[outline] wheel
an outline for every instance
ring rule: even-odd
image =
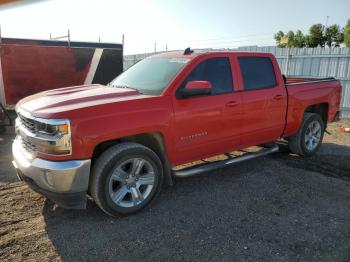
[[[324,123],[319,114],[311,113],[305,113],[303,121],[299,130],[296,134],[289,138],[289,147],[292,152],[299,155],[304,156],[308,156],[312,155],[317,152],[322,143],[324,132]]]
[[[130,214],[138,211],[145,207],[155,196],[160,190],[163,180],[163,170],[161,162],[158,156],[150,149],[140,144],[128,142],[124,142],[111,147],[101,154],[101,155],[94,164],[92,169],[90,186],[89,191],[94,200],[101,209],[106,213],[112,216]]]

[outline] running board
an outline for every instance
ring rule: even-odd
[[[241,156],[236,157],[229,159],[202,165],[201,166],[185,168],[181,170],[173,170],[173,175],[176,177],[187,177],[199,174],[205,172],[212,171],[221,168],[229,166],[245,161],[259,157],[260,157],[273,153],[280,151],[278,145],[273,145],[272,147],[266,148],[254,153],[247,153]]]

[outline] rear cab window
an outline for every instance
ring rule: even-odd
[[[231,67],[230,61],[228,57],[219,57],[215,58],[209,58],[199,63],[191,72],[182,83],[180,87],[177,91],[177,96],[180,95],[180,91],[185,87],[188,82],[193,81],[207,81],[211,83],[212,87],[212,95],[222,94],[229,93],[233,92],[233,83]]]
[[[244,90],[252,90],[259,89],[272,88],[276,86],[277,84],[275,72],[271,59],[267,57],[243,56],[239,56],[238,59],[242,76],[244,86]]]

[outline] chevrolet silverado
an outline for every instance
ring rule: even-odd
[[[273,142],[280,139],[288,140],[290,151],[303,157],[312,155],[320,148],[327,123],[336,119],[339,112],[341,89],[340,82],[332,78],[317,79],[313,78],[288,78],[281,74],[277,61],[272,54],[243,52],[195,52],[187,48],[184,52],[173,52],[160,54],[144,59],[127,70],[106,86],[98,85],[84,85],[45,91],[23,99],[17,104],[16,135],[13,145],[13,163],[20,179],[25,181],[31,188],[66,208],[85,208],[88,194],[103,211],[110,215],[129,214],[137,211],[148,205],[160,190],[163,183],[172,184],[173,176],[184,177],[226,166],[256,157],[276,152],[278,148]],[[220,154],[227,154],[229,159],[186,168],[177,168],[181,165]],[[261,150],[235,157],[229,152],[259,145]]]

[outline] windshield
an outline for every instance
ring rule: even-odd
[[[133,88],[139,90],[142,94],[159,95],[172,79],[184,66],[189,60],[189,58],[149,58],[141,61],[136,64],[120,75],[109,84],[117,87],[128,87]]]

